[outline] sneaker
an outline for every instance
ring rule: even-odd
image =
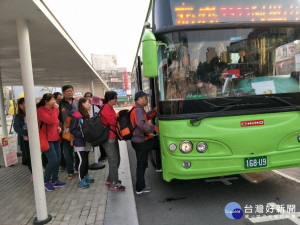
[[[84,180],[88,183],[94,183],[94,179],[88,176],[90,175],[87,174],[84,179],[86,179]]]
[[[61,166],[59,168],[59,172],[61,172],[65,170],[65,167]]]
[[[120,184],[117,184],[109,188],[111,191],[125,191],[125,186],[124,186]]]
[[[162,172],[162,169],[156,169],[156,172]]]
[[[76,169],[74,169],[74,173],[77,174],[78,174],[78,170]]]
[[[63,187],[67,184],[64,182],[62,182],[58,180],[56,180],[53,184],[54,187]]]
[[[109,185],[108,186],[112,183],[110,181],[106,180],[105,185]],[[123,182],[120,180],[118,180],[118,183],[121,184]]]
[[[78,186],[83,188],[86,189],[84,188],[89,188],[89,184],[87,183],[86,182],[84,179],[78,182]]]
[[[153,190],[149,187],[145,187],[145,188],[139,191],[136,191],[136,194],[148,193],[152,191]]]
[[[68,174],[67,179],[69,180],[73,179],[74,175],[72,174]]]
[[[44,184],[45,189],[48,191],[54,191],[55,189],[55,188],[52,183],[51,180],[45,183]]]

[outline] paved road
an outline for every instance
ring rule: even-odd
[[[170,183],[163,181],[160,173],[156,173],[153,167],[149,164],[146,174],[147,185],[151,186],[153,190],[151,194],[135,195],[137,211],[140,225],[197,225],[201,224],[206,225],[249,224],[270,225],[285,225],[300,224],[300,168],[287,169],[278,171],[280,174],[271,171],[264,174],[267,179],[257,183],[252,183],[239,175],[228,177],[233,179],[227,182],[217,181],[211,182],[211,179],[204,179],[184,181],[178,180],[174,180]],[[224,212],[225,206],[230,202],[235,202],[239,203],[244,213],[243,219],[238,220],[234,220],[227,218]],[[135,174],[136,162],[135,153],[129,143],[128,149],[133,179],[133,184],[135,184]],[[292,214],[286,219],[280,219],[280,215],[274,209],[272,214],[272,203],[277,204],[279,212],[284,208],[289,210]],[[282,176],[286,174],[294,178],[294,181]],[[298,214],[293,213],[292,207],[298,213]],[[249,219],[245,218],[245,214],[249,215]],[[255,213],[256,209],[259,212]]]

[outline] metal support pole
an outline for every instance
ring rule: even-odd
[[[90,86],[92,95],[94,95],[94,86],[93,79],[91,79],[91,81]]]
[[[4,100],[3,89],[2,83],[1,70],[0,72],[0,112],[2,127],[2,136],[4,137],[8,137],[7,124],[5,112]]]
[[[99,147],[94,147],[94,162],[97,163],[98,163],[98,155]],[[93,79],[91,79],[91,81],[90,86],[92,95],[94,96],[94,86]],[[92,106],[93,108],[93,114],[94,112],[94,106]]]
[[[48,215],[47,209],[43,175],[43,171],[41,157],[40,145],[37,118],[37,117],[34,88],[32,65],[30,45],[29,36],[29,32],[27,24],[24,19],[18,19],[16,22],[17,28],[20,57],[22,76],[24,91],[26,112],[28,124],[27,123],[28,128],[30,149],[32,169],[34,182],[33,182],[37,215],[34,222],[37,224],[44,224],[48,222],[52,219],[51,215]]]

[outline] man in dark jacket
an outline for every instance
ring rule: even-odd
[[[145,112],[144,108],[148,103],[148,97],[149,95],[142,91],[138,91],[135,95],[135,104],[132,111],[130,115],[130,119],[132,124],[135,129],[131,141],[132,145],[136,152],[137,161],[136,188],[136,194],[139,194],[151,192],[151,188],[146,186],[144,177],[145,171],[148,165],[148,155],[150,151],[155,150],[157,155],[156,160],[157,167],[156,170],[157,172],[161,172],[161,166],[160,147],[158,138],[153,136],[151,133],[158,132],[158,127],[150,123],[147,119],[152,119],[156,116],[157,112],[156,108],[148,113]]]
[[[66,129],[64,125],[65,122],[68,115],[70,111],[79,109],[78,108],[78,101],[73,98],[73,96],[74,90],[72,85],[66,85],[62,87],[62,89],[64,98],[60,101],[59,106],[59,119],[62,130]],[[70,141],[63,139],[63,150],[65,158],[67,169],[68,176],[67,179],[72,179],[74,174],[74,151]],[[75,155],[75,160],[76,160],[75,164],[79,164],[78,156]]]

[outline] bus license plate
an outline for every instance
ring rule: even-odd
[[[265,167],[267,166],[267,158],[266,156],[262,156],[260,157],[255,157],[249,158],[245,158],[245,167],[246,169],[250,168]]]

